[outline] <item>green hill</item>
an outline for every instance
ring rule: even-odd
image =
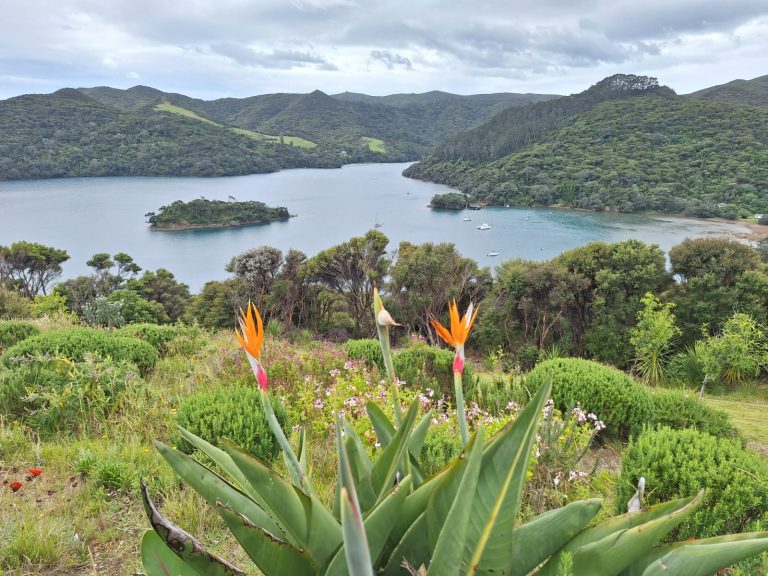
[[[711,87],[686,95],[688,97],[701,99],[722,101],[753,106],[768,106],[768,75],[748,80],[734,80],[725,84]]]
[[[472,195],[472,200],[498,204],[535,205],[561,205],[595,210],[658,211],[728,217],[768,212],[768,110],[677,96],[671,90],[663,89],[604,101],[568,115],[551,113],[539,123],[529,122],[532,143],[525,145],[518,139],[525,131],[500,122],[495,130],[490,124],[483,127],[489,141],[514,143],[514,152],[489,161],[477,161],[431,156],[409,168],[404,174],[412,177],[450,185]],[[477,129],[452,139],[457,151],[459,141],[470,151]],[[533,104],[520,114],[531,119],[534,110],[541,110],[542,104]],[[543,103],[548,106],[560,101]]]
[[[124,111],[98,102],[75,89],[65,89],[49,95],[27,95],[0,101],[0,179],[42,178],[84,176],[110,176],[163,175],[208,176],[233,175],[275,171],[282,168],[315,166],[328,167],[340,165],[340,159],[324,152],[253,139],[189,114],[173,107],[135,103],[133,111]]]

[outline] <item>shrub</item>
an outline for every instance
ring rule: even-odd
[[[9,367],[14,365],[14,359],[46,355],[59,355],[75,361],[82,361],[87,353],[97,354],[103,357],[110,357],[114,360],[124,360],[134,363],[144,374],[153,368],[158,358],[156,349],[151,345],[135,338],[115,336],[98,329],[80,328],[72,328],[44,333],[25,340],[7,349],[2,356],[2,362]]]
[[[344,345],[348,358],[352,360],[363,360],[369,368],[377,367],[381,370],[384,369],[382,352],[379,341],[375,339],[359,339],[355,340],[348,340]]]
[[[653,420],[655,424],[669,427],[675,429],[693,428],[720,437],[738,437],[738,432],[731,424],[728,416],[724,411],[711,408],[697,398],[682,391],[658,389],[652,393],[654,412]]]
[[[453,365],[454,351],[428,346],[422,343],[417,343],[407,348],[395,353],[393,361],[397,377],[415,388],[423,389],[430,388],[436,391],[440,395],[444,394],[453,398]],[[471,366],[467,363],[464,370],[463,379],[465,394],[473,388],[473,371]]]
[[[673,535],[676,539],[701,538],[732,532],[743,532],[768,521],[768,463],[758,455],[745,449],[737,441],[716,438],[709,434],[690,429],[674,430],[665,427],[657,430],[647,430],[630,443],[622,458],[621,476],[624,481],[619,484],[617,506],[622,512],[635,490],[632,485],[643,475],[646,480],[646,505],[695,494],[700,488],[706,488],[705,502],[675,530]]]
[[[456,429],[447,422],[444,422],[430,427],[421,451],[420,458],[420,463],[423,471],[427,477],[432,476],[454,459],[461,453],[462,448],[461,439]]]
[[[147,323],[139,323],[124,326],[113,333],[115,336],[119,336],[135,338],[150,343],[161,355],[165,355],[168,351],[168,346],[180,333],[174,325],[162,325]]]
[[[177,423],[189,431],[211,443],[218,445],[222,437],[228,438],[250,453],[267,463],[271,462],[279,453],[279,445],[270,430],[260,402],[260,392],[253,387],[216,387],[208,391],[189,396],[182,401],[177,412]],[[287,424],[287,413],[279,402],[274,401],[273,405],[278,421],[285,430]],[[181,450],[187,453],[193,453],[193,447],[186,441],[180,440],[179,445]]]
[[[103,424],[124,402],[126,392],[131,392],[142,383],[135,365],[127,361],[116,361],[86,354],[85,360],[75,362],[61,357],[42,357],[30,358],[3,372],[0,376],[0,403],[9,415],[22,419],[43,435],[63,430],[70,432],[101,430]]]
[[[32,313],[32,304],[30,300],[22,296],[15,291],[6,289],[0,286],[0,319],[12,319],[30,317]]]
[[[565,412],[578,405],[587,412],[595,413],[605,422],[608,434],[623,437],[640,432],[645,425],[652,421],[653,406],[650,394],[645,387],[620,371],[610,367],[586,360],[573,358],[561,358],[540,363],[528,374],[525,383],[532,393],[546,381],[551,379],[553,384],[552,397],[557,408]]]
[[[4,321],[0,323],[0,349],[4,349],[14,345],[19,342],[36,335],[41,331],[33,324],[21,321]]]

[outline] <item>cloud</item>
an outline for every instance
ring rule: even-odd
[[[387,50],[374,50],[370,52],[369,63],[381,62],[387,69],[392,70],[398,67],[402,67],[406,70],[414,70],[410,59],[399,54],[393,53]]]

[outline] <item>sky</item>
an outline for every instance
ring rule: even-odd
[[[681,94],[740,78],[748,79],[768,74],[768,0],[181,0],[0,0],[0,100],[25,93],[48,93],[64,87],[110,86],[124,89],[139,84],[206,99],[284,92],[307,92],[317,89],[330,94],[347,91],[378,95],[439,90],[463,94],[500,92],[577,93],[612,73],[652,75]]]

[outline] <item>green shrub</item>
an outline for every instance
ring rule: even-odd
[[[519,364],[521,370],[526,371],[531,370],[536,365],[539,360],[540,352],[537,346],[525,345],[516,350],[515,357]]]
[[[110,357],[114,360],[124,360],[132,362],[144,373],[152,369],[158,360],[157,350],[150,344],[134,338],[115,336],[98,329],[78,327],[44,333],[25,340],[5,350],[1,360],[6,366],[11,367],[22,358],[46,355],[59,355],[75,361],[82,361],[87,353],[97,354],[103,357]]]
[[[423,471],[427,477],[432,476],[454,459],[461,453],[462,448],[461,439],[456,429],[448,423],[442,423],[430,427],[420,454],[420,463]]]
[[[215,387],[208,391],[192,395],[184,399],[178,408],[176,417],[179,425],[213,444],[218,445],[222,437],[228,438],[250,453],[267,463],[271,462],[279,452],[279,445],[270,430],[260,402],[260,392],[254,387]],[[278,420],[283,428],[287,428],[287,414],[280,402],[274,401],[273,406]],[[184,440],[179,440],[179,448],[187,453],[193,453],[193,447]]]
[[[378,367],[381,371],[384,368],[383,357],[379,341],[375,339],[355,339],[347,341],[344,345],[348,358],[352,360],[363,360],[369,368]]]
[[[19,418],[30,425],[41,435],[48,435],[58,431],[77,432],[91,432],[101,430],[106,420],[125,404],[126,393],[133,393],[142,382],[135,365],[127,361],[117,361],[87,354],[83,361],[72,361],[66,358],[45,356],[28,359],[0,373],[0,403],[7,414]]]
[[[431,388],[440,395],[453,396],[453,364],[454,354],[452,350],[438,348],[418,343],[394,353],[393,361],[397,377],[408,383],[411,387],[421,389]],[[473,388],[474,373],[472,367],[467,363],[464,371],[463,380],[465,393]]]
[[[33,324],[21,321],[4,321],[0,323],[0,350],[10,347],[24,340],[40,333],[40,330]]]
[[[524,384],[534,393],[545,381],[551,379],[553,384],[552,397],[557,408],[565,412],[578,405],[584,410],[596,414],[605,424],[607,434],[625,438],[631,434],[639,433],[645,425],[652,422],[653,405],[650,394],[645,386],[637,382],[619,370],[587,360],[572,358],[560,358],[539,363],[528,375]]]
[[[121,327],[113,333],[115,336],[132,337],[147,342],[153,346],[161,355],[165,355],[168,351],[168,345],[180,334],[175,325],[163,325],[147,323],[139,323],[137,324],[131,324]]]
[[[669,427],[675,429],[693,428],[720,437],[737,437],[739,432],[731,425],[728,415],[724,411],[712,408],[708,406],[696,397],[682,391],[674,390],[658,389],[653,391],[652,396],[654,408],[654,415],[653,420],[655,424]]]
[[[694,495],[701,488],[706,488],[705,502],[672,533],[673,539],[701,538],[727,533],[748,531],[768,521],[768,463],[758,455],[747,450],[734,440],[716,438],[709,434],[690,429],[676,431],[666,427],[656,430],[647,430],[637,438],[632,440],[623,455],[621,473],[623,482],[619,483],[617,509],[623,511],[635,488],[631,486],[642,475],[646,480],[646,505],[677,498]]]
[[[32,304],[30,300],[22,296],[13,290],[8,290],[0,286],[0,319],[8,319],[27,318],[32,315]]]

